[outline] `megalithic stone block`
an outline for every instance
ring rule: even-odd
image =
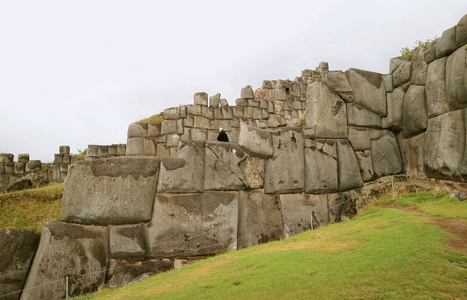
[[[308,193],[317,193],[315,194],[330,192],[336,192],[338,188],[337,153],[336,144],[336,140],[309,140],[309,146],[305,147],[305,192]]]
[[[353,149],[353,150],[357,151],[358,150],[369,150],[371,146],[370,142],[369,129],[360,127],[349,127],[349,140]]]
[[[164,119],[167,120],[175,120],[180,119],[180,111],[179,107],[174,107],[170,108],[164,109]]]
[[[127,137],[127,138],[140,137],[147,137],[148,131],[148,124],[146,123],[131,123],[128,128]]]
[[[347,103],[347,109],[348,125],[375,128],[382,128],[382,120],[380,116],[366,109],[365,108],[354,103]]]
[[[146,257],[145,237],[143,233],[143,228],[141,224],[132,224],[130,225],[115,225],[109,226],[109,253],[111,258],[118,258],[141,257]]]
[[[244,151],[251,155],[255,156],[268,158],[273,156],[274,152],[272,137],[270,132],[256,128],[257,127],[241,124],[240,129],[239,140],[238,142]]]
[[[462,47],[463,45],[467,44],[467,14],[460,19],[456,27],[456,42],[458,47]]]
[[[62,221],[89,224],[99,224],[103,225],[116,224],[128,224],[149,221],[151,217],[153,204],[159,172],[160,158],[156,157],[137,157],[122,156],[91,161],[83,161],[75,165],[70,166],[62,201]]]
[[[363,151],[355,151],[355,153],[360,170],[361,175],[364,182],[372,181],[374,179],[375,175],[373,170],[373,166],[371,158],[371,150],[365,150]]]
[[[363,186],[363,181],[361,177],[357,160],[354,151],[351,146],[347,139],[338,139],[337,142],[338,173],[339,191],[344,191],[356,188]]]
[[[26,165],[26,170],[25,168],[26,173],[40,172],[39,171],[41,170],[42,166],[41,161],[39,160],[30,160]]]
[[[199,92],[194,94],[194,104],[197,105],[208,106],[208,94],[204,92]]]
[[[458,46],[457,47],[456,36],[456,27],[451,27],[453,28],[448,29],[443,32],[441,37],[438,41],[436,48],[436,57],[439,58],[443,57],[450,54],[456,50]]]
[[[403,104],[405,93],[404,89],[402,87],[398,87],[391,93],[387,93],[387,116],[382,119],[383,128],[390,128],[394,130],[398,131],[402,129],[402,124]]]
[[[402,62],[398,67],[393,74],[393,84],[394,88],[396,88],[410,81],[412,74],[412,62]]]
[[[434,61],[428,65],[427,76],[425,88],[426,94],[428,117],[432,117],[440,115],[449,111],[449,106],[446,88],[446,64],[447,58],[443,57]]]
[[[59,153],[62,154],[70,154],[70,147],[65,145],[66,146],[60,146],[59,149]]]
[[[405,138],[412,137],[421,133],[426,130],[428,117],[425,94],[425,86],[411,85],[408,90],[404,98],[403,107],[403,115],[402,119],[403,127],[403,134]]]
[[[446,67],[446,86],[449,104],[450,108],[453,109],[463,108],[467,106],[467,74],[466,70],[467,68],[467,46],[462,46],[451,55],[447,58]]]
[[[401,151],[401,156],[403,161],[405,174],[408,176],[420,178],[426,177],[424,169],[424,154],[425,138],[426,132],[416,136],[408,139],[403,138],[402,134],[397,135],[398,141]]]
[[[209,107],[214,108],[218,108],[220,103],[221,95],[222,94],[218,93],[215,95],[210,97],[209,100]]]
[[[21,163],[25,163],[29,162],[29,154],[19,154],[18,157],[18,162]]]
[[[14,155],[9,153],[0,153],[0,163],[6,163],[13,162],[14,158]]]
[[[246,99],[254,99],[254,95],[252,87],[249,85],[243,88],[242,87],[241,94],[241,98]]]
[[[329,223],[332,224],[337,223],[348,220],[356,214],[355,204],[354,201],[358,197],[359,193],[358,194],[358,189],[354,189],[349,191],[331,194],[326,195],[328,199],[329,217]]]
[[[379,136],[374,139],[371,139],[371,152],[373,167],[375,173],[378,178],[383,176],[397,174],[403,171],[402,161],[399,147],[397,139],[393,133],[384,129]]]

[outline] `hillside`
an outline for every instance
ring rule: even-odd
[[[389,193],[372,204],[357,219],[306,232],[283,241],[270,243],[220,255],[171,272],[151,277],[141,282],[114,290],[103,290],[97,293],[76,299],[270,299],[467,299],[467,201],[462,202],[450,197],[448,193],[420,192],[422,193],[401,195],[394,201]]]

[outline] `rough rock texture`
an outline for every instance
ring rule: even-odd
[[[342,71],[331,71],[323,74],[323,82],[328,86],[331,91],[335,92],[346,102],[354,102],[354,97],[352,89],[346,76]]]
[[[252,126],[241,124],[239,138],[238,143],[246,153],[255,156],[268,158],[273,156],[274,152],[272,141],[271,133],[265,130],[262,130]]]
[[[459,48],[460,47],[464,45],[467,44],[467,14],[463,16],[459,21],[456,28],[456,42]]]
[[[266,193],[282,193],[299,192],[303,191],[304,183],[304,143],[301,129],[289,128],[291,127],[278,129],[272,132],[272,136],[274,148],[274,156],[266,161],[264,189]]]
[[[244,181],[247,189],[261,189],[264,187],[265,167],[265,159],[259,157],[251,156],[247,156],[244,160],[240,162],[240,167],[243,173]]]
[[[307,140],[307,145],[305,149],[305,193],[319,193],[334,192],[338,190],[337,158],[336,140],[332,139],[327,140]]]
[[[24,229],[0,229],[0,299],[14,300],[19,299],[20,291],[23,287],[30,266],[36,250],[40,237],[38,234]],[[9,294],[8,297],[4,295]]]
[[[457,50],[451,55],[447,58],[446,69],[446,86],[449,104],[450,108],[453,109],[462,108],[467,106],[467,46],[463,46]]]
[[[383,128],[390,128],[394,130],[398,131],[402,129],[402,110],[405,93],[404,89],[402,87],[398,87],[391,93],[387,93],[387,103],[388,107],[387,112],[387,117],[383,118],[382,121]]]
[[[406,176],[414,176],[420,178],[425,177],[424,166],[424,155],[425,137],[425,133],[423,133],[414,137],[406,139],[399,134],[398,139],[405,172]]]
[[[390,67],[389,74],[393,74],[396,69],[403,63],[408,61],[408,58],[407,58],[403,56],[398,56],[400,57],[395,57],[390,59]]]
[[[405,62],[401,64],[400,64],[393,74],[393,87],[396,88],[410,81],[412,74],[412,62]]]
[[[353,190],[345,192],[330,194],[327,195],[328,200],[329,214],[329,221],[331,224],[349,220],[356,214],[357,210],[355,203],[357,198],[359,194],[358,190]]]
[[[380,116],[386,116],[386,93],[381,74],[364,70],[354,69],[350,69],[346,71],[346,75],[349,81],[353,91],[355,104],[357,104],[367,109]]]
[[[282,214],[285,238],[286,238],[311,229],[311,220],[313,217],[313,228],[325,226],[329,224],[327,197],[325,194],[319,195],[311,195],[301,193],[303,194],[287,194],[279,195]]]
[[[465,121],[467,117],[467,108],[454,111],[429,119],[426,134],[425,132],[424,163],[425,171],[428,176],[462,181],[467,181],[467,166],[466,153],[466,128]]]
[[[110,257],[114,258],[125,257],[146,257],[146,251],[145,242],[142,225],[138,224],[132,225],[109,226],[109,249]]]
[[[347,129],[347,115],[345,102],[338,96],[330,91],[326,84],[322,82],[315,82],[308,86],[306,97],[307,97],[306,106],[306,120],[307,126],[314,128],[316,138],[347,138],[348,134]]]
[[[348,140],[338,139],[337,141],[338,175],[339,191],[345,191],[350,189],[357,188],[363,186],[363,182],[360,173],[358,164],[356,159],[355,154]]]
[[[190,194],[168,194],[158,193],[156,197],[154,213],[152,220],[147,226],[149,250],[149,257],[165,257],[173,255],[187,256],[217,254],[226,251],[237,250],[238,192],[205,192]]]
[[[451,28],[444,31],[441,37],[438,41],[436,49],[436,57],[439,58],[450,54],[457,49],[456,36],[456,27]]]
[[[357,127],[350,127],[349,125],[349,138],[348,138],[350,142],[352,147],[355,151],[360,150],[369,150],[371,146],[370,143],[370,138],[369,133],[367,128]]]
[[[382,128],[382,120],[380,116],[366,109],[365,108],[354,103],[347,103],[347,109],[348,125],[353,126],[357,126],[375,128]]]
[[[373,165],[373,169],[377,177],[395,174],[402,172],[402,161],[398,143],[397,139],[393,133],[384,129],[379,137],[371,140],[371,157]]]
[[[449,105],[447,97],[446,84],[446,74],[445,76],[447,58],[443,57],[434,61],[428,65],[427,75],[425,88],[427,105],[428,117],[432,117],[440,115],[445,113],[449,111]]]
[[[240,164],[247,156],[243,151],[238,144],[220,142],[214,141],[216,142],[206,142],[205,151],[204,178],[204,190],[238,190],[246,188],[247,186]]]
[[[49,221],[43,227],[40,242],[26,281],[21,299],[65,299],[65,277],[69,275],[69,295],[74,296],[95,291],[104,284],[108,260],[108,240],[105,227],[95,226],[87,226]],[[52,284],[43,284],[55,282]]]
[[[263,190],[253,190],[251,191],[241,191],[239,200],[238,227],[238,234],[237,243],[238,249],[245,248],[254,245],[265,243],[271,241],[283,239],[282,218],[279,202],[279,197],[276,195],[270,195],[264,194]]]
[[[425,85],[427,73],[427,69],[428,65],[425,61],[424,56],[425,47],[418,47],[414,52],[412,57],[413,65],[411,80],[412,83],[418,85]]]
[[[70,167],[70,171],[66,181],[62,202],[62,220],[68,222],[105,225],[112,224],[126,224],[147,221],[151,220],[152,209],[159,172],[160,158],[154,157],[134,157],[122,156],[119,157],[89,161],[83,161]]]
[[[121,260],[109,259],[109,270],[106,277],[106,285],[110,288],[117,288],[122,287],[134,282],[134,280],[144,274],[151,276],[159,273],[163,273],[173,269],[173,264],[170,259],[166,259],[158,260],[156,259],[139,261]]]
[[[208,94],[204,92],[198,92],[194,94],[194,104],[196,105],[207,106],[208,104]]]
[[[137,155],[144,155],[145,151],[145,139],[142,137],[133,137],[127,139],[126,155],[128,156]]]
[[[146,123],[131,123],[128,128],[127,135],[128,138],[137,137],[146,137],[148,133],[148,124]]]
[[[362,151],[356,151],[355,153],[359,168],[360,168],[360,173],[363,181],[366,182],[374,180],[375,176],[373,169],[373,167],[371,157],[371,150],[366,150]]]
[[[157,192],[181,193],[184,192],[201,192],[203,188],[204,176],[204,159],[205,155],[204,142],[195,141],[193,142],[185,142],[180,148],[177,158],[162,158],[161,170],[157,187]]]
[[[426,101],[425,96],[425,86],[411,85],[408,90],[405,96],[402,109],[403,115],[403,134],[405,138],[409,138],[421,133],[426,130],[427,123],[428,117]]]

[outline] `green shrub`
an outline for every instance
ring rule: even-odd
[[[428,39],[424,42],[417,40],[414,47],[410,48],[406,47],[401,48],[401,50],[400,52],[403,57],[407,57],[410,60],[412,60],[413,55],[415,51],[418,47],[428,47],[431,43],[437,39],[436,35],[434,39]]]
[[[152,116],[148,118],[143,119],[138,121],[138,123],[160,123],[164,121],[164,117],[162,113],[161,114],[157,114]]]

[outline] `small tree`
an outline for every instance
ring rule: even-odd
[[[415,46],[411,48],[405,47],[401,48],[401,50],[400,52],[403,57],[407,57],[410,60],[412,60],[413,55],[415,51],[418,47],[424,47],[424,48],[428,47],[431,43],[437,39],[436,35],[434,39],[428,39],[424,42],[418,40],[415,42]]]

